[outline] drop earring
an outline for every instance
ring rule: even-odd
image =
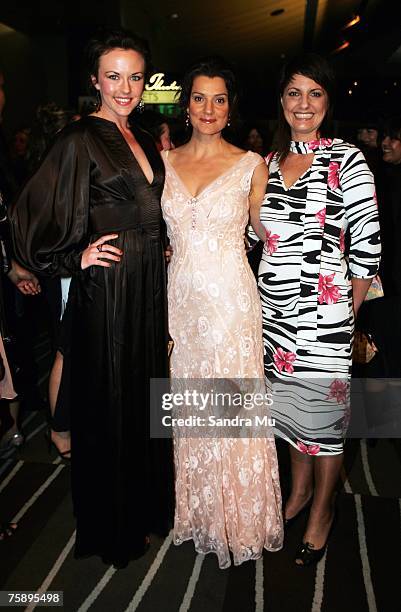
[[[144,111],[145,107],[145,103],[142,97],[139,103],[136,108],[139,113],[142,113]]]
[[[188,130],[190,123],[189,114],[188,111],[186,116],[185,123],[186,127]]]
[[[227,124],[226,126],[229,127],[231,126],[231,118],[229,114]]]

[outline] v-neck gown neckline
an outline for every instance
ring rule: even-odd
[[[199,191],[197,195],[192,194],[179,174],[169,159],[168,154],[165,155],[165,159],[183,188],[188,196],[193,199],[197,199],[201,197],[204,193],[209,191],[217,182],[223,179],[232,172],[236,170],[236,167],[242,163],[248,157],[250,152],[248,151],[239,159],[226,170],[210,182],[204,187]]]
[[[142,173],[145,179],[148,183],[151,188],[154,184],[155,178],[153,170],[153,177],[152,181],[149,181],[143,169],[133,151],[129,144],[115,122],[109,119],[108,119],[94,115],[88,115],[89,118],[97,120],[106,122],[112,125],[119,134],[127,149],[132,157],[134,162]],[[135,124],[131,124],[129,128],[137,139],[142,149],[143,150],[143,148],[137,137],[139,131]],[[148,163],[151,170],[152,166],[149,160],[146,156],[145,151],[143,151],[146,158],[147,158]]]

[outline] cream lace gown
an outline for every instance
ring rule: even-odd
[[[172,379],[199,378],[264,379],[261,307],[255,280],[247,261],[244,245],[244,234],[249,214],[248,197],[254,168],[263,160],[256,154],[248,151],[232,168],[210,184],[195,199],[188,191],[165,154],[166,178],[162,201],[162,208],[173,250],[168,272],[169,330],[175,344],[171,359]],[[281,548],[283,536],[279,479],[275,442],[272,437],[235,438],[213,437],[184,438],[175,436],[176,503],[174,533],[175,545],[192,538],[198,553],[217,553],[220,568],[226,568],[231,564],[230,550],[236,565],[261,556],[264,548],[273,552]]]

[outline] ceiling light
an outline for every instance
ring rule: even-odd
[[[282,9],[277,9],[273,10],[270,14],[271,17],[277,16],[285,12],[285,9],[281,8]]]
[[[344,41],[342,44],[332,51],[333,54],[336,53],[340,52],[344,50],[350,46],[350,42],[348,41]]]
[[[361,19],[359,15],[355,15],[343,28],[344,30],[352,27],[357,24],[361,21]]]
[[[179,18],[179,14],[175,12],[171,14],[170,13],[169,18],[172,20],[178,19]]]

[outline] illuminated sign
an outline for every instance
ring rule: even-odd
[[[146,104],[177,104],[177,92],[181,91],[181,86],[178,85],[176,81],[171,82],[170,84],[166,85],[164,80],[165,74],[163,73],[155,73],[150,78],[146,85],[142,97]]]

